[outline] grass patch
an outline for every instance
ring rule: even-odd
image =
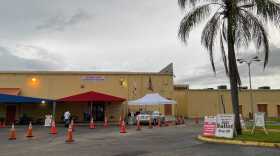
[[[280,122],[280,118],[271,118],[267,119],[267,121],[274,122]]]
[[[226,138],[214,137],[212,138],[219,139],[228,140],[232,140],[249,141],[265,142],[270,143],[280,143],[280,132],[268,132],[268,135],[265,134],[264,131],[260,130],[256,130],[254,135],[251,135],[251,131],[244,131],[243,130],[242,135],[240,135],[232,139]]]
[[[273,143],[280,143],[280,132],[268,132],[268,135],[265,134],[264,131],[260,130],[256,130],[254,135],[251,135],[251,131],[243,131],[241,136],[240,134],[239,136],[238,136],[233,139],[223,138],[214,137],[214,138],[219,139],[233,140],[250,141],[266,142]]]
[[[268,124],[267,123],[265,127],[267,128],[265,129],[275,129],[280,130],[280,125]],[[252,129],[254,127],[251,125],[247,125],[247,127],[248,129]]]
[[[276,129],[280,130],[280,125],[275,125],[267,124],[266,127],[268,129]]]
[[[242,135],[237,136],[235,139],[235,140],[250,141],[256,141],[265,142],[280,143],[280,133],[278,132],[269,132],[269,134],[267,135],[262,131],[261,130],[257,130],[254,135],[251,135],[251,131],[243,131]]]

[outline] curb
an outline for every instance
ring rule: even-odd
[[[200,135],[196,138],[198,139],[205,142],[215,143],[228,144],[241,145],[250,146],[265,147],[280,148],[280,143],[272,143],[262,142],[248,141],[234,140],[218,139],[206,137],[204,137]]]
[[[268,132],[280,132],[280,130],[278,129],[267,129]],[[250,132],[251,132],[251,129],[247,129],[243,131]]]

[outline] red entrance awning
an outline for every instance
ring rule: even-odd
[[[79,94],[66,97],[59,99],[56,100],[59,102],[122,102],[126,100],[126,99],[110,95],[102,93],[91,91],[88,92]]]

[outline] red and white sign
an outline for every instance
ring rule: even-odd
[[[216,126],[217,121],[216,120],[216,116],[205,116],[204,120],[203,135],[204,136],[208,136],[212,137],[210,136],[215,136]]]

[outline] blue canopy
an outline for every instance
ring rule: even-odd
[[[48,103],[53,101],[54,100],[46,99],[38,98],[30,97],[22,96],[10,95],[4,94],[0,94],[0,103],[10,104],[21,103],[27,104],[38,103],[44,103],[42,102]]]

